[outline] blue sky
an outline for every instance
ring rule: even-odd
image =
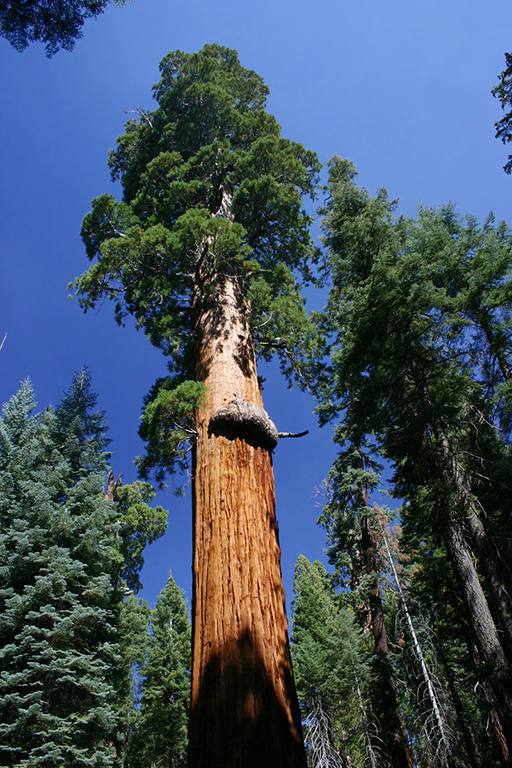
[[[359,171],[359,181],[372,193],[383,185],[400,201],[400,210],[412,216],[418,203],[434,206],[453,200],[460,211],[482,218],[490,211],[512,223],[511,201],[512,181],[502,170],[508,150],[494,138],[493,124],[503,113],[490,92],[504,66],[504,52],[512,50],[512,7],[508,0],[497,0],[490,6],[476,0],[432,0],[428,3],[327,0],[259,0],[190,0],[186,5],[162,0],[136,0],[121,9],[110,5],[103,15],[87,23],[73,53],[61,52],[49,61],[39,43],[20,54],[0,39],[0,155],[2,172],[0,234],[0,339],[9,334],[0,355],[0,402],[6,401],[26,377],[32,378],[40,408],[58,402],[74,371],[87,364],[110,428],[113,470],[131,482],[136,476],[132,458],[143,449],[137,434],[143,397],[159,375],[165,375],[165,360],[130,324],[122,330],[115,325],[110,305],[84,316],[76,302],[68,299],[67,283],[88,267],[79,234],[82,217],[90,210],[91,199],[105,192],[119,193],[108,177],[107,155],[134,105],[151,108],[151,87],[158,79],[158,63],[169,50],[195,51],[211,41],[237,49],[243,65],[260,73],[270,87],[269,108],[283,128],[283,135],[316,151],[322,162],[335,153],[353,160]],[[330,428],[319,430],[312,414],[314,400],[294,389],[290,391],[273,368],[265,367],[265,406],[281,431],[311,430],[309,437],[281,442],[274,461],[284,583],[289,604],[296,556],[324,559],[325,533],[315,525],[319,510],[315,489],[327,474],[334,455]],[[168,534],[146,552],[143,596],[152,604],[171,568],[176,581],[191,597],[191,498],[177,500],[169,491],[158,498],[170,511]],[[310,295],[311,304],[319,308],[325,297]]]

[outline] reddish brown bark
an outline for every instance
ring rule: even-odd
[[[253,349],[235,277],[217,283],[215,293],[197,312],[198,376],[207,386],[206,408],[198,413],[194,474],[193,631],[192,692],[190,724],[189,768],[306,767],[301,730],[299,709],[292,676],[275,507],[274,482],[270,451],[258,444],[257,435],[212,429],[211,417],[218,409],[238,398],[262,408]]]

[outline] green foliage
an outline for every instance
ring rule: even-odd
[[[116,733],[115,684],[120,660],[116,626],[121,597],[115,586],[121,558],[117,549],[116,510],[103,493],[104,474],[92,469],[77,478],[73,463],[59,450],[53,437],[62,433],[57,414],[49,410],[39,416],[33,416],[35,405],[29,383],[5,406],[0,426],[0,516],[0,761],[8,766],[111,766],[115,760],[114,738]],[[102,465],[101,448],[88,443],[87,453],[93,466]]]
[[[286,375],[302,371],[316,346],[314,326],[307,317],[298,277],[309,282],[318,254],[308,233],[311,220],[302,207],[302,195],[314,196],[319,164],[315,154],[282,137],[276,119],[265,111],[268,89],[259,75],[242,67],[235,51],[216,45],[207,45],[195,55],[178,51],[168,54],[160,64],[161,80],[153,89],[158,108],[151,112],[140,110],[139,120],[130,120],[109,159],[113,178],[122,180],[123,203],[106,194],[95,200],[83,223],[82,234],[92,266],[74,283],[84,311],[110,297],[118,323],[131,314],[153,343],[170,357],[169,371],[181,382],[195,379],[197,362],[197,319],[226,277],[236,280],[241,312],[249,319],[258,352],[268,358],[277,352]],[[155,417],[168,406],[164,396],[155,401],[155,392],[143,427],[148,439],[148,456],[139,463],[144,477],[148,470],[160,464],[157,476],[161,482],[164,472],[183,468],[183,429],[171,427],[168,419],[162,428]],[[166,432],[165,444],[160,438],[162,429]]]
[[[492,89],[493,95],[499,99],[502,109],[506,111],[504,117],[495,123],[496,133],[496,138],[501,139],[504,144],[508,144],[512,139],[512,55],[509,53],[505,53],[506,67],[499,77],[499,84]],[[509,175],[512,171],[512,155],[510,155],[504,169]]]
[[[149,483],[136,481],[131,484],[119,487],[116,491],[116,500],[120,516],[119,520],[120,552],[123,558],[123,563],[120,573],[120,577],[129,589],[137,592],[142,586],[139,576],[144,564],[143,553],[145,548],[163,535],[167,528],[167,511],[159,506],[152,508],[147,504],[155,497],[155,492]]]
[[[150,633],[147,648],[146,663],[141,667],[142,683],[137,728],[133,731],[128,764],[136,768],[150,766],[157,768],[185,768],[187,752],[187,730],[190,689],[190,623],[184,595],[169,574],[166,586],[160,594],[151,615]]]
[[[126,768],[135,764],[133,741],[138,727],[142,689],[142,671],[147,661],[147,657],[149,641],[149,626],[151,610],[144,600],[129,594],[123,603],[118,622],[120,650],[123,663],[118,688],[117,710],[120,724],[119,753],[121,765]]]
[[[0,428],[0,764],[18,768],[25,766],[118,766],[134,727],[134,706],[141,697],[134,669],[144,665],[149,609],[130,595],[123,605],[121,586],[139,589],[144,547],[165,532],[167,513],[161,508],[151,509],[148,504],[155,494],[149,483],[138,482],[116,489],[115,501],[105,497],[105,481],[109,457],[103,411],[94,411],[97,398],[91,388],[89,371],[78,371],[58,408],[36,415],[32,389],[28,382],[4,407]]]
[[[328,309],[331,326],[337,338],[331,352],[333,385],[320,408],[324,420],[346,407],[344,430],[376,435],[386,455],[396,463],[396,492],[413,501],[413,493],[429,493],[423,482],[438,427],[448,434],[462,461],[473,474],[473,489],[485,490],[475,466],[491,452],[496,470],[506,472],[503,461],[508,449],[492,424],[497,420],[506,427],[509,410],[507,395],[509,383],[508,358],[511,347],[511,291],[512,236],[505,224],[495,226],[491,217],[480,228],[472,217],[464,219],[450,206],[438,210],[420,209],[418,220],[392,217],[393,206],[382,191],[374,199],[353,184],[353,170],[344,160],[332,160],[331,202],[324,212],[325,242],[331,254],[333,284]],[[421,496],[424,520],[427,498]],[[500,497],[498,478],[493,488]],[[485,470],[494,474],[490,460]]]
[[[173,472],[175,465],[183,472],[187,468],[186,457],[195,438],[195,411],[205,406],[206,389],[203,383],[190,380],[177,384],[170,377],[158,381],[147,398],[141,426],[139,433],[146,443],[147,448],[146,455],[138,458],[137,462],[141,476],[145,478],[154,470],[157,482],[163,484],[166,471]]]
[[[394,465],[393,493],[407,501],[402,508],[403,540],[412,558],[411,590],[431,573],[439,575],[439,561],[447,558],[446,542],[455,520],[463,532],[465,546],[478,553],[478,566],[493,618],[507,645],[506,593],[497,598],[496,586],[509,583],[511,570],[510,483],[510,354],[512,350],[512,233],[505,223],[496,225],[491,214],[481,226],[473,217],[461,217],[451,204],[437,209],[420,208],[416,219],[395,215],[396,201],[390,201],[383,189],[373,198],[356,184],[353,164],[335,157],[330,164],[330,197],[322,212],[324,237],[333,282],[322,327],[330,333],[330,361],[323,378],[319,378],[320,416],[323,423],[343,413],[343,423],[335,435],[342,448],[331,474],[331,499],[322,520],[328,527],[331,554],[341,578],[351,580],[355,552],[359,549],[356,524],[361,484],[370,485],[379,453]],[[454,680],[450,693],[460,727],[467,735],[461,754],[471,763],[473,733],[483,754],[489,749],[485,734],[485,702],[480,710],[469,704],[476,679],[485,691],[492,673],[480,663],[474,641],[476,634],[462,577],[445,567],[444,576],[452,579],[449,589],[433,583],[422,594],[422,605],[441,638],[455,638],[456,654],[445,653],[447,679]],[[439,595],[439,605],[431,604],[434,595]],[[449,627],[442,617],[451,617]]]
[[[377,461],[378,453],[375,445],[366,438],[366,445],[362,440],[350,435],[343,424],[335,427],[335,442],[340,445],[340,449],[331,469],[326,486],[327,501],[317,522],[326,528],[327,535],[329,562],[336,569],[333,576],[335,585],[345,589],[360,590],[362,602],[367,604],[368,578],[364,577],[365,567],[362,557],[365,546],[362,541],[361,518],[367,518],[373,528],[378,513],[368,506],[368,496],[377,486],[380,480],[381,465]]]
[[[317,561],[311,563],[300,554],[295,568],[292,613],[292,653],[296,686],[303,717],[306,722],[306,743],[310,766],[316,766],[314,755],[318,750],[331,756],[333,766],[351,760],[357,765],[364,759],[364,724],[366,720],[367,694],[371,674],[368,661],[369,653],[361,632],[357,627],[353,610],[343,597],[336,595],[323,565]]]
[[[88,368],[84,367],[74,375],[70,388],[65,392],[61,403],[56,409],[56,427],[53,437],[57,445],[70,464],[75,478],[78,479],[91,471],[106,472],[111,453],[105,450],[110,442],[106,437],[105,412],[95,410],[98,399],[91,386],[91,374]]]
[[[87,18],[95,18],[105,10],[109,0],[61,0],[49,2],[45,0],[4,0],[0,6],[0,34],[7,39],[17,51],[23,51],[32,42],[37,41],[45,44],[47,57],[51,57],[61,48],[69,51],[73,49],[76,40],[82,37],[82,26]],[[123,0],[114,0],[116,5],[124,4]]]

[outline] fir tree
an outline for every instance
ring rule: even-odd
[[[115,675],[120,662],[116,626],[121,594],[115,588],[119,562],[116,527],[116,509],[103,495],[104,474],[96,470],[103,461],[100,446],[93,461],[94,446],[87,446],[94,467],[77,480],[73,466],[58,448],[53,437],[60,431],[57,415],[50,410],[38,417],[34,415],[35,402],[28,382],[6,406],[0,423],[1,459],[0,607],[0,751],[2,764],[10,766],[109,766],[115,763],[114,741],[117,722],[115,707]]]
[[[119,618],[119,640],[124,674],[118,690],[118,700],[117,709],[120,717],[121,729],[121,744],[122,765],[126,768],[134,768],[142,764],[138,758],[139,746],[137,735],[140,716],[140,706],[142,690],[142,676],[147,660],[149,637],[149,627],[151,610],[144,600],[129,594],[124,601]]]
[[[130,690],[132,657],[135,652],[125,639],[125,609],[121,612],[124,587],[138,588],[143,546],[165,531],[165,512],[159,508],[152,510],[146,503],[154,492],[146,483],[123,487],[122,500],[117,503],[104,493],[109,457],[103,412],[94,411],[97,399],[91,388],[89,371],[78,371],[58,408],[36,415],[32,390],[28,382],[6,406],[0,424],[0,509],[1,517],[0,540],[0,762],[10,766],[105,766],[118,765],[130,725],[133,696]]]
[[[151,612],[149,637],[146,664],[141,668],[142,676],[140,706],[137,730],[132,748],[133,765],[148,766],[155,768],[185,768],[187,761],[187,732],[190,691],[190,623],[183,593],[169,574],[166,586],[159,595],[155,607]]]
[[[311,768],[337,768],[359,763],[374,755],[369,731],[368,688],[371,678],[369,662],[370,652],[357,626],[353,608],[340,596],[336,596],[323,565],[317,561],[311,563],[300,554],[295,568],[292,613],[292,651],[298,694],[305,725],[305,737],[308,754],[308,762]]]
[[[379,554],[379,536],[376,511],[370,507],[369,496],[379,480],[378,452],[370,440],[366,446],[361,435],[350,434],[350,415],[345,425],[335,428],[335,441],[341,445],[329,477],[328,489],[330,498],[318,521],[327,528],[329,561],[335,566],[335,584],[353,591],[352,601],[357,608],[360,625],[372,635],[374,654],[372,659],[375,675],[372,688],[372,721],[378,733],[378,750],[382,765],[409,768],[411,764],[408,741],[399,705],[393,669],[380,580],[381,564]]]

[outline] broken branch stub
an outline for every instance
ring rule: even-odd
[[[214,434],[221,435],[232,439],[237,437],[268,450],[274,450],[279,440],[279,432],[265,410],[258,406],[241,398],[236,398],[235,400],[216,410],[211,417],[209,425],[209,431]]]

